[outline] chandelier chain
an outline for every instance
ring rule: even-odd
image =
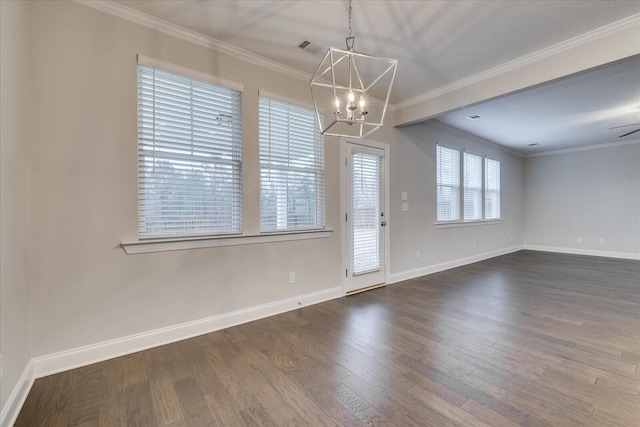
[[[352,35],[352,0],[349,0],[348,17],[348,28],[349,26],[348,36],[351,37]]]

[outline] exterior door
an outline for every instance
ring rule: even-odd
[[[387,220],[385,194],[386,183],[385,178],[385,150],[378,148],[348,142],[344,143],[346,177],[345,184],[345,229],[346,233],[345,246],[345,289],[347,294],[385,284],[385,245]]]

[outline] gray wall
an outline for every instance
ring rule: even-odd
[[[33,46],[31,61],[39,65],[33,69],[33,131],[30,184],[32,243],[30,272],[34,356],[40,356],[302,295],[340,285],[339,182],[339,148],[335,141],[327,140],[326,165],[327,227],[337,229],[332,238],[134,255],[126,255],[118,245],[123,241],[137,241],[137,171],[136,54],[141,54],[244,84],[243,116],[244,233],[259,231],[258,118],[258,89],[306,102],[310,102],[309,83],[264,69],[73,2],[37,2],[32,6]],[[296,284],[288,284],[289,271],[296,271]]]
[[[502,250],[523,244],[522,219],[522,159],[489,142],[438,123],[403,128],[385,127],[372,136],[388,141],[391,147],[391,270],[392,276],[405,277],[402,273],[414,270],[419,273],[434,265]],[[501,213],[502,219],[500,223],[468,225],[440,229],[434,225],[436,221],[436,142],[479,155],[486,155],[501,162]],[[401,211],[401,192],[408,192],[409,211]],[[416,258],[416,251],[420,251],[420,258]]]
[[[525,197],[525,243],[529,245],[585,251],[607,252],[614,255],[640,258],[640,142],[630,145],[626,145],[526,158],[524,167]],[[598,242],[604,238],[604,245]],[[577,243],[578,236],[583,240]]]
[[[308,84],[100,12],[76,3],[41,2],[32,4],[32,24],[35,31],[31,60],[39,65],[33,69],[33,134],[30,183],[32,245],[30,270],[34,356],[40,356],[339,286],[341,266],[339,141],[326,138],[327,227],[335,230],[332,238],[125,256],[118,243],[137,239],[136,77],[135,58],[137,53],[243,83],[244,231],[251,234],[259,230],[257,96],[260,89],[303,101],[310,101]],[[468,135],[441,128],[421,126],[409,129],[387,127],[373,138],[390,144],[393,224],[391,228],[392,274],[520,244],[522,240],[520,204],[521,160]],[[478,151],[503,160],[504,220],[500,225],[435,230],[435,141],[441,137],[464,148],[478,146]],[[400,212],[400,191],[408,191],[412,210]],[[288,284],[288,271],[296,271],[297,285]],[[415,259],[415,250],[422,250],[421,259]]]
[[[0,1],[0,91],[1,95],[0,108],[0,304],[0,353],[3,359],[3,376],[0,386],[0,408],[4,408],[7,401],[31,357],[29,314],[28,263],[28,180],[27,167],[28,143],[27,126],[28,74],[28,6],[26,2],[16,2]]]

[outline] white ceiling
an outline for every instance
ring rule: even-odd
[[[353,4],[353,31],[356,38],[356,50],[375,55],[397,59],[399,63],[391,101],[395,104],[453,83],[630,16],[640,13],[640,0],[614,0],[610,1],[572,0],[467,1],[355,0]],[[347,29],[347,0],[248,1],[202,0],[116,0],[121,4],[311,74],[315,69],[328,46],[343,47]],[[523,152],[529,152],[528,141],[545,141],[544,149],[565,148],[588,142],[588,137],[597,124],[591,121],[591,128],[580,127],[580,118],[574,117],[568,122],[557,120],[546,134],[538,127],[528,124],[557,118],[551,111],[564,111],[565,116],[616,107],[631,96],[627,88],[637,96],[637,79],[633,79],[633,67],[638,68],[637,60],[619,75],[616,71],[595,75],[600,89],[609,85],[607,78],[618,78],[611,91],[597,90],[588,95],[569,98],[559,96],[554,98],[544,91],[517,98],[506,97],[486,105],[488,115],[505,114],[501,122],[506,131],[500,132],[490,129],[489,121],[474,123],[457,120],[456,111],[440,120],[473,133],[484,130],[484,137]],[[576,92],[593,86],[578,79],[575,83],[555,87]],[[321,51],[315,55],[296,46],[305,39]],[[516,101],[522,103],[516,115],[507,104]],[[474,128],[464,127],[469,124],[480,125]],[[545,107],[544,102],[554,102]]]
[[[521,92],[444,114],[435,120],[526,154],[602,144],[621,142],[640,139],[640,132],[620,138],[624,134],[640,128],[640,58],[635,58],[600,68]],[[466,117],[478,114],[485,116],[478,120],[471,120]],[[541,145],[529,147],[536,143]]]

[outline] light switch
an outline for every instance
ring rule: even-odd
[[[409,203],[405,202],[403,203],[402,204],[402,211],[408,211],[409,209]]]
[[[403,192],[402,191],[401,196],[402,201],[406,201],[408,200],[408,196],[407,192]]]

